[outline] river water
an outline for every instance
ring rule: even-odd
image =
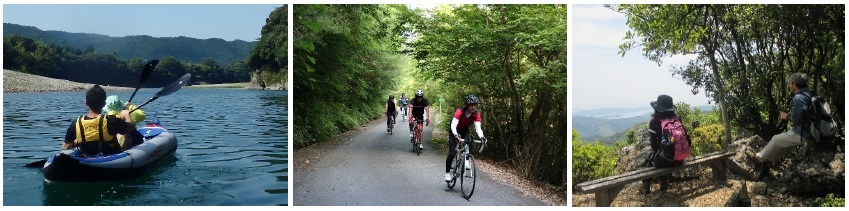
[[[58,152],[66,130],[73,119],[86,113],[84,92],[48,93],[5,93],[3,99],[3,205],[14,205],[288,205],[288,183],[287,92],[234,89],[204,89],[187,87],[175,93],[160,98],[143,107],[148,120],[156,118],[177,137],[178,147],[174,155],[138,178],[119,182],[79,183],[45,182],[40,168],[24,168],[25,164],[43,159]],[[141,89],[132,102],[139,105],[155,94],[160,89]],[[132,92],[107,92],[108,95],[117,95],[123,100],[127,100]]]

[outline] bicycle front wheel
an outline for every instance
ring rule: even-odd
[[[460,181],[461,188],[462,192],[464,198],[468,200],[474,192],[476,180],[476,165],[474,157],[470,154],[467,154],[468,166],[458,166],[463,169]]]

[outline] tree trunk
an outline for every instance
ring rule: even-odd
[[[726,105],[724,91],[724,87],[721,80],[721,77],[715,56],[714,41],[710,37],[702,40],[702,44],[705,48],[706,52],[708,55],[709,60],[714,77],[713,78],[714,85],[716,88],[717,100],[720,105],[725,131],[725,145],[721,146],[725,149],[731,144],[731,127],[728,113],[728,109]],[[712,32],[708,32],[709,34]]]

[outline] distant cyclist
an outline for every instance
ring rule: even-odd
[[[446,163],[444,179],[447,181],[451,181],[452,177],[450,170],[451,163],[457,153],[457,149],[456,149],[460,139],[464,140],[468,143],[471,141],[469,127],[474,124],[476,133],[485,144],[487,140],[484,136],[481,124],[481,117],[480,113],[476,108],[479,103],[479,99],[475,95],[470,95],[465,97],[464,107],[456,110],[451,121],[450,129],[451,133],[449,136],[449,154],[446,160]]]
[[[401,97],[399,98],[400,110],[402,114],[406,117],[408,117],[407,112],[408,109],[407,109],[409,102],[408,98],[405,95],[405,93],[402,93]]]
[[[387,132],[391,132],[391,127],[394,122],[390,120],[394,120],[398,112],[395,102],[394,95],[390,95],[388,100],[386,101],[385,106],[385,111],[387,118]]]
[[[428,100],[424,98],[422,90],[415,90],[415,97],[413,101],[412,99],[411,105],[412,109],[410,109],[410,116],[417,121],[410,121],[409,125],[410,127],[410,133],[411,141],[413,141],[413,130],[415,125],[423,120],[429,125],[429,104]],[[420,142],[419,149],[423,149],[423,146]]]

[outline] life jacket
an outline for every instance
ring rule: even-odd
[[[92,155],[101,153],[104,154],[112,154],[117,153],[116,150],[120,152],[120,147],[116,138],[115,135],[109,134],[106,116],[101,114],[97,118],[91,119],[85,119],[85,116],[81,116],[76,121],[76,128],[75,126],[76,138],[75,143],[80,145],[80,149],[82,149],[85,154]]]
[[[136,126],[141,122],[145,120],[146,116],[145,112],[141,109],[137,109],[136,110],[137,106],[132,104],[125,108],[128,110],[134,110],[130,115],[133,121],[133,125]],[[133,146],[137,145],[140,140],[136,140],[136,137],[132,141],[135,143],[127,143],[127,136],[117,136],[117,140],[121,148],[125,150],[130,148]],[[113,116],[120,117],[120,110],[106,109],[102,111],[109,115]]]

